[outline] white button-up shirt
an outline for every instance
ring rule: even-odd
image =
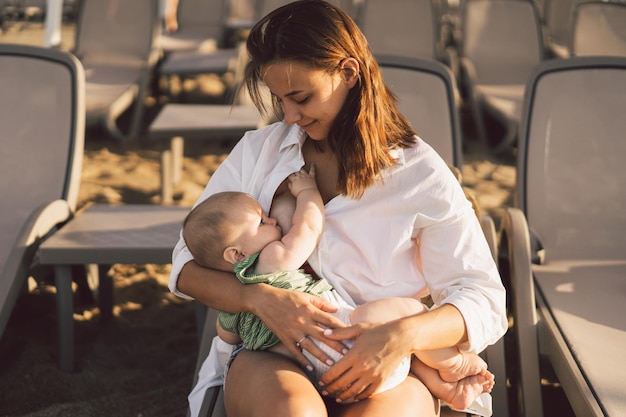
[[[340,294],[355,305],[389,296],[421,297],[430,293],[436,305],[453,304],[463,314],[470,342],[464,348],[471,351],[480,351],[500,338],[506,332],[505,291],[479,222],[460,185],[446,164],[429,145],[417,137],[417,144],[411,148],[393,150],[398,163],[384,173],[384,180],[367,189],[361,199],[357,200],[340,195],[325,204],[325,226],[318,246],[308,262],[316,272],[330,281]],[[246,192],[258,199],[264,211],[269,212],[275,191],[288,174],[299,170],[304,164],[301,148],[307,135],[296,126],[280,122],[246,134],[215,172],[199,200],[203,200],[213,193],[230,190]],[[177,277],[185,263],[193,259],[181,237],[174,250],[170,286],[171,291],[180,296],[190,298],[176,290]]]

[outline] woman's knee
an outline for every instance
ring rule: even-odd
[[[327,413],[325,405],[320,395],[299,366],[289,359],[277,354],[265,352],[244,352],[235,359],[230,368],[224,390],[225,405],[229,417],[326,417]]]

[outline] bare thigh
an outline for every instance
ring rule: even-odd
[[[326,407],[319,393],[301,369],[299,365],[284,356],[269,352],[251,351],[242,351],[232,363],[226,380],[224,393],[226,411],[229,417],[327,417]]]
[[[406,417],[434,417],[439,416],[439,401],[435,399],[422,382],[413,375],[411,373],[404,382],[398,386],[388,391],[376,395],[370,398],[348,405],[340,405],[332,406],[330,414],[333,417],[374,417],[383,416]]]

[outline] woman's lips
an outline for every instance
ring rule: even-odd
[[[306,124],[300,124],[301,129],[306,130],[312,126],[312,125],[316,122],[312,121]]]

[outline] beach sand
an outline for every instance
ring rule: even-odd
[[[186,398],[191,388],[198,344],[193,304],[171,294],[166,287],[170,265],[114,265],[110,272],[115,284],[113,320],[102,322],[97,307],[75,296],[75,354],[78,370],[72,373],[63,372],[58,367],[55,291],[51,282],[45,282],[20,298],[0,343],[0,417],[37,416],[121,416],[136,417],[185,416]],[[133,203],[159,204],[159,151],[143,139],[120,144],[100,131],[87,131],[79,203],[79,208],[92,202],[116,204]],[[512,206],[515,171],[512,159],[497,159],[471,138],[471,126],[466,125],[463,174],[465,186],[474,192],[481,210],[493,216],[498,225],[501,207]],[[182,181],[175,188],[175,205],[191,206],[220,162],[226,157],[232,142],[207,144],[193,143],[186,146]],[[42,44],[42,27],[34,23],[28,28],[0,36],[0,42],[12,42]],[[564,405],[562,392],[548,380],[545,389],[546,415]],[[147,102],[146,125],[158,110],[158,99]],[[187,86],[190,94],[202,94],[202,82]],[[70,36],[72,28],[64,27],[64,39]],[[568,416],[566,409],[558,414]]]

